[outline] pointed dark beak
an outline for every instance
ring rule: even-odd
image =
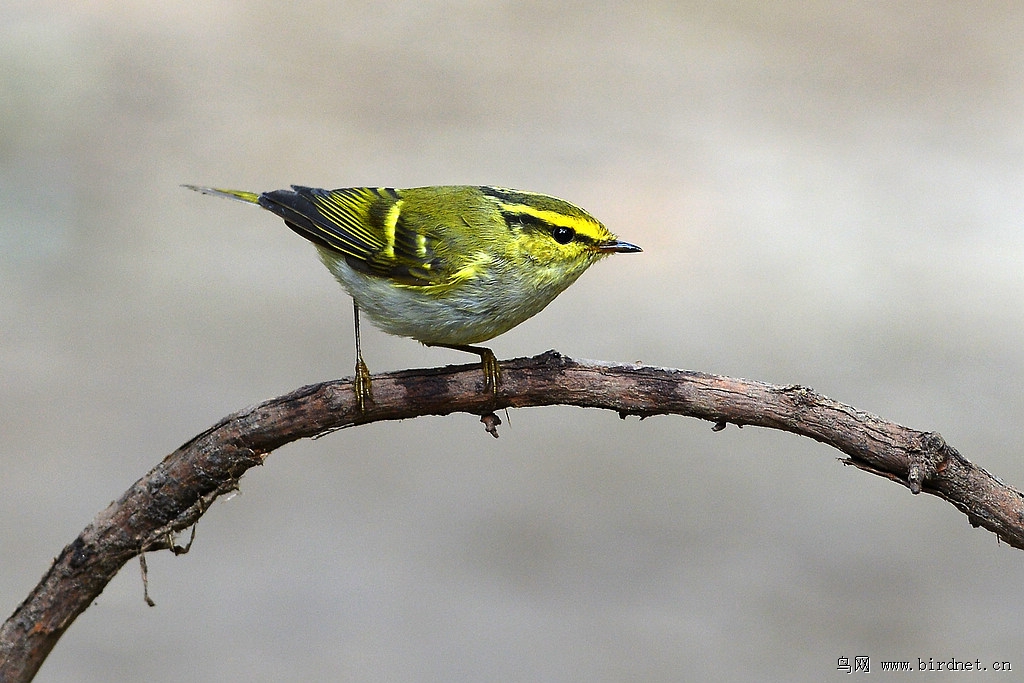
[[[635,253],[642,252],[642,249],[638,246],[625,242],[617,240],[612,240],[601,243],[597,246],[597,250],[604,253]]]

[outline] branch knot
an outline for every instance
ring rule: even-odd
[[[908,469],[907,481],[912,494],[919,494],[922,490],[923,485],[943,471],[946,467],[949,455],[949,447],[938,432],[924,432],[920,435],[918,447],[911,450],[909,454],[910,463]]]

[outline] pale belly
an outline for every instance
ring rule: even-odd
[[[505,332],[539,312],[573,281],[575,277],[547,287],[502,273],[453,286],[441,296],[434,296],[425,288],[396,285],[391,280],[353,270],[343,259],[324,254],[323,262],[375,325],[384,331],[394,335],[410,337],[427,344],[465,345],[485,341]]]

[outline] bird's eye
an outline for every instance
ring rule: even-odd
[[[555,241],[561,244],[566,244],[573,240],[575,236],[575,232],[572,228],[561,226],[553,227],[552,236]]]

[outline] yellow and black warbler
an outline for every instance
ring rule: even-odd
[[[362,358],[359,337],[360,309],[384,332],[416,339],[428,346],[440,346],[479,354],[483,366],[485,391],[497,392],[501,368],[489,348],[470,345],[492,339],[538,313],[592,264],[607,254],[641,252],[640,247],[621,241],[587,212],[565,201],[546,195],[488,186],[440,186],[405,189],[356,187],[331,190],[294,186],[290,189],[258,193],[185,185],[189,189],[261,206],[284,219],[287,226],[316,245],[323,263],[354,299],[356,351],[355,388],[357,405],[361,412],[371,397],[370,375]]]

